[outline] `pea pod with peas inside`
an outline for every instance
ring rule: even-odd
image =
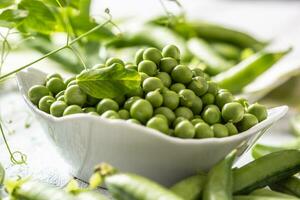
[[[262,74],[274,65],[278,61],[284,56],[292,50],[290,49],[284,51],[272,52],[262,51],[255,54],[246,59],[238,64],[227,71],[219,74],[212,79],[222,88],[227,89],[232,92],[235,93],[241,92],[244,87],[253,81]]]
[[[247,194],[258,188],[261,188],[276,182],[285,178],[287,178],[300,171],[300,151],[296,150],[284,150],[282,151],[274,152],[251,162],[247,164],[240,168],[235,169],[233,173],[234,180],[233,191],[234,194]]]
[[[293,176],[288,178],[280,181],[274,184],[270,185],[270,186],[273,190],[289,194],[296,196],[300,198],[300,178],[296,175]]]

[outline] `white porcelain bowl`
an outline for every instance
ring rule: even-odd
[[[224,138],[196,139],[183,139],[167,136],[157,131],[121,120],[110,120],[91,115],[83,114],[79,114],[58,118],[52,116],[41,111],[27,99],[27,92],[30,87],[36,84],[40,84],[44,82],[46,74],[34,69],[30,69],[18,73],[17,78],[20,90],[26,102],[42,125],[48,137],[56,146],[63,157],[70,165],[72,174],[82,180],[87,181],[92,172],[94,166],[101,162],[108,162],[122,171],[137,173],[155,180],[165,185],[169,185],[200,170],[207,170],[220,160],[234,148],[238,148],[240,155],[252,146],[259,137],[275,122],[285,115],[288,109],[287,105],[270,109],[268,118],[250,129],[237,135]]]

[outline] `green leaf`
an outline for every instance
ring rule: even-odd
[[[28,12],[24,10],[6,9],[8,10],[3,11],[0,15],[0,26],[3,27],[11,28],[15,27],[20,23],[21,23],[23,19],[24,19],[28,16]]]
[[[41,1],[35,0],[22,0],[18,7],[21,9],[26,10],[29,12],[28,16],[24,21],[23,26],[22,28],[26,31],[33,31],[41,33],[49,34],[50,33],[58,30],[60,26],[60,24],[58,23],[52,10]]]
[[[122,95],[126,94],[131,91],[136,90],[140,87],[141,77],[137,71],[125,69],[122,65],[118,64],[111,65],[113,66],[100,69],[94,69],[85,71],[78,75],[76,79],[79,86],[83,91],[92,96],[98,98],[113,98]]]
[[[59,4],[61,5],[63,7],[72,7],[76,9],[78,9],[80,4],[80,1],[82,0],[43,0],[43,2],[47,5],[58,7],[59,7]],[[59,3],[58,5],[58,1]]]
[[[0,4],[0,8],[5,8],[14,4],[16,2],[13,0],[1,0]]]

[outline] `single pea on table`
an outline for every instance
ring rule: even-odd
[[[174,45],[167,45],[161,50],[154,48],[139,49],[136,53],[134,64],[130,63],[126,64],[121,59],[112,57],[108,59],[105,63],[98,64],[90,70],[101,70],[116,64],[123,66],[125,69],[137,71],[140,75],[141,79],[141,83],[137,90],[114,98],[105,98],[99,99],[90,95],[76,83],[76,77],[72,77],[64,80],[60,74],[51,74],[46,77],[44,84],[32,86],[28,92],[28,99],[41,110],[56,117],[60,117],[80,113],[84,113],[113,120],[118,119],[126,120],[129,123],[139,124],[159,131],[163,134],[186,139],[191,138],[199,139],[208,138],[220,138],[234,135],[247,130],[262,121],[266,119],[268,115],[266,107],[257,103],[251,105],[245,100],[236,99],[231,92],[227,90],[219,88],[215,82],[211,81],[208,75],[198,68],[193,69],[180,63],[180,50]]]

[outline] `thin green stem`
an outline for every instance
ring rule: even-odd
[[[100,28],[108,24],[109,23],[111,23],[111,18],[109,18],[103,23],[96,26],[83,34],[72,40],[67,44],[49,52],[36,60],[33,61],[21,67],[17,68],[17,69],[7,73],[2,76],[0,76],[0,81],[3,79],[8,77],[18,72],[23,70],[36,63],[64,49],[69,47],[71,45],[77,42],[88,35],[94,32]]]
[[[74,48],[71,46],[69,46],[69,48],[79,60],[83,66],[85,70],[87,69],[86,65],[82,57],[78,51]]]
[[[20,151],[16,151],[12,152],[8,143],[1,124],[0,122],[0,131],[2,136],[7,149],[10,155],[10,159],[13,164],[26,164],[27,156],[21,152]],[[20,157],[20,160],[18,160],[14,157],[17,155],[21,156]]]

